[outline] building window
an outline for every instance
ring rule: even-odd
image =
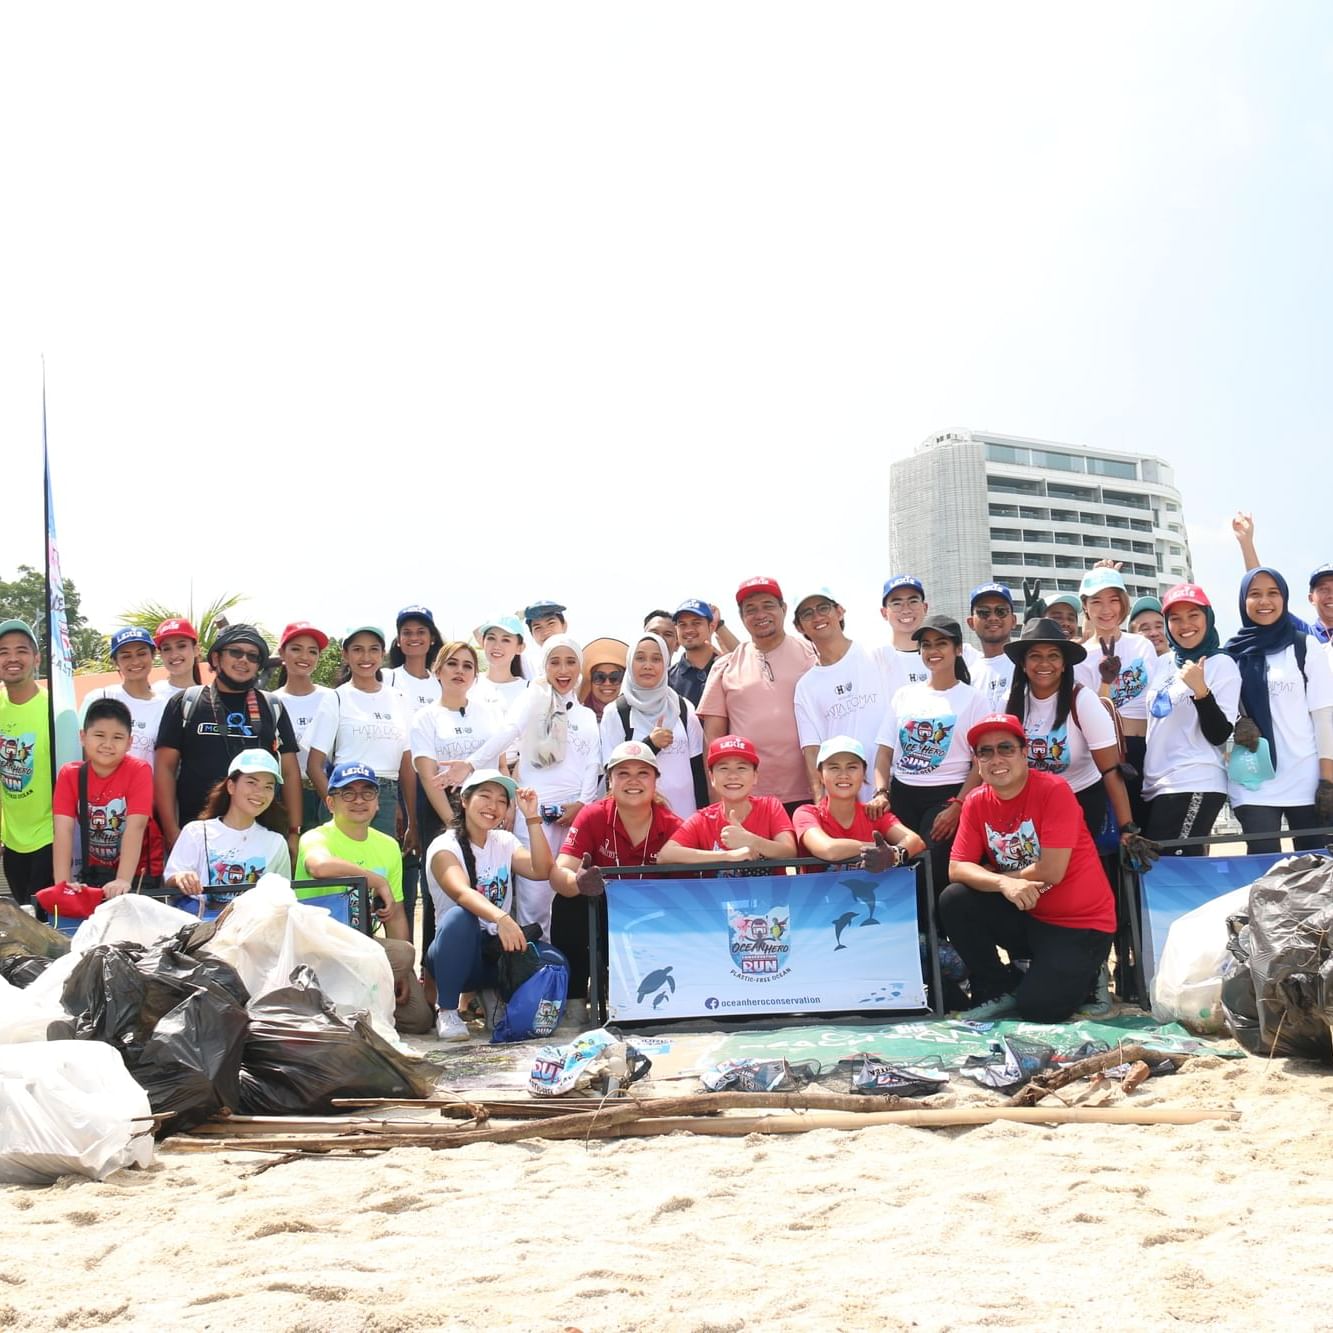
[[[994,493],[1037,496],[1043,494],[1042,483],[1038,481],[1002,476],[990,476],[988,484],[989,490]]]
[[[1060,509],[1051,509],[1050,516],[1053,521],[1075,523],[1079,521],[1079,515],[1076,511]]]
[[[1101,514],[1087,511],[1080,511],[1078,517],[1081,522],[1088,525],[1103,526],[1105,523],[1105,516]]]
[[[1018,542],[1022,540],[1022,535],[1019,529],[991,527],[990,534],[993,541],[1009,541]]]
[[[1080,473],[1085,470],[1083,457],[1048,451],[1034,449],[1029,451],[1032,465],[1049,469]]]
[[[1019,512],[1018,507],[1014,505],[991,504],[989,507],[989,514],[993,517],[1017,517]]]
[[[1147,496],[1136,495],[1103,489],[1102,497],[1104,503],[1143,510],[1151,509],[1151,503]]]
[[[1050,544],[1053,540],[1052,535],[1046,532],[1034,530],[1024,530],[1022,535],[1025,542],[1033,543]]]
[[[1029,450],[998,444],[987,444],[986,449],[986,458],[993,462],[1027,466]]]
[[[1085,487],[1076,486],[1060,482],[1049,482],[1047,486],[1047,494],[1052,498],[1080,501],[1097,501],[1097,496],[1095,491]]]
[[[1137,479],[1136,465],[1131,462],[1090,457],[1087,460],[1087,471],[1092,474],[1131,480]]]

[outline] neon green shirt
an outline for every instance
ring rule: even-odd
[[[396,842],[386,834],[373,828],[367,828],[367,839],[358,841],[343,834],[331,820],[303,834],[299,841],[295,880],[311,878],[306,865],[307,853],[312,849],[382,875],[387,879],[393,898],[398,901],[403,900],[401,852]],[[326,890],[316,888],[295,890],[298,898],[318,896]]]
[[[10,703],[7,693],[0,687],[0,805],[4,844],[17,852],[30,854],[53,843],[52,790],[48,694],[40,688],[29,702],[18,705]]]

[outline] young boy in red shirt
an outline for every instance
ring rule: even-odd
[[[103,698],[89,703],[80,734],[85,760],[64,765],[57,776],[53,800],[54,833],[53,866],[56,883],[103,888],[109,898],[139,887],[155,888],[161,883],[162,859],[161,838],[152,819],[153,767],[130,754],[134,726],[128,707],[120,700]],[[80,834],[76,869],[75,832]]]
[[[790,859],[796,855],[795,836],[790,818],[777,797],[752,795],[758,776],[758,753],[752,742],[743,736],[725,735],[712,741],[705,756],[710,783],[719,800],[690,816],[663,846],[658,856],[659,864],[690,864]],[[766,874],[767,869],[757,868],[743,873]]]

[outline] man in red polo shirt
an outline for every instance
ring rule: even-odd
[[[1076,799],[1066,781],[1052,774],[1029,770],[1023,726],[1013,715],[992,714],[977,722],[967,733],[983,782],[964,802],[949,862],[950,883],[938,900],[939,921],[969,970],[975,1007],[966,1016],[985,1020],[1014,1016],[1033,1022],[1052,1023],[1066,1021],[1087,998],[1109,953],[1116,926],[1114,897]],[[1026,974],[999,961],[997,946],[1013,958],[1030,959]]]

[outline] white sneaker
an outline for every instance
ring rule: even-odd
[[[438,1010],[436,1021],[436,1036],[439,1041],[465,1041],[471,1038],[471,1030],[455,1009],[449,1008]]]

